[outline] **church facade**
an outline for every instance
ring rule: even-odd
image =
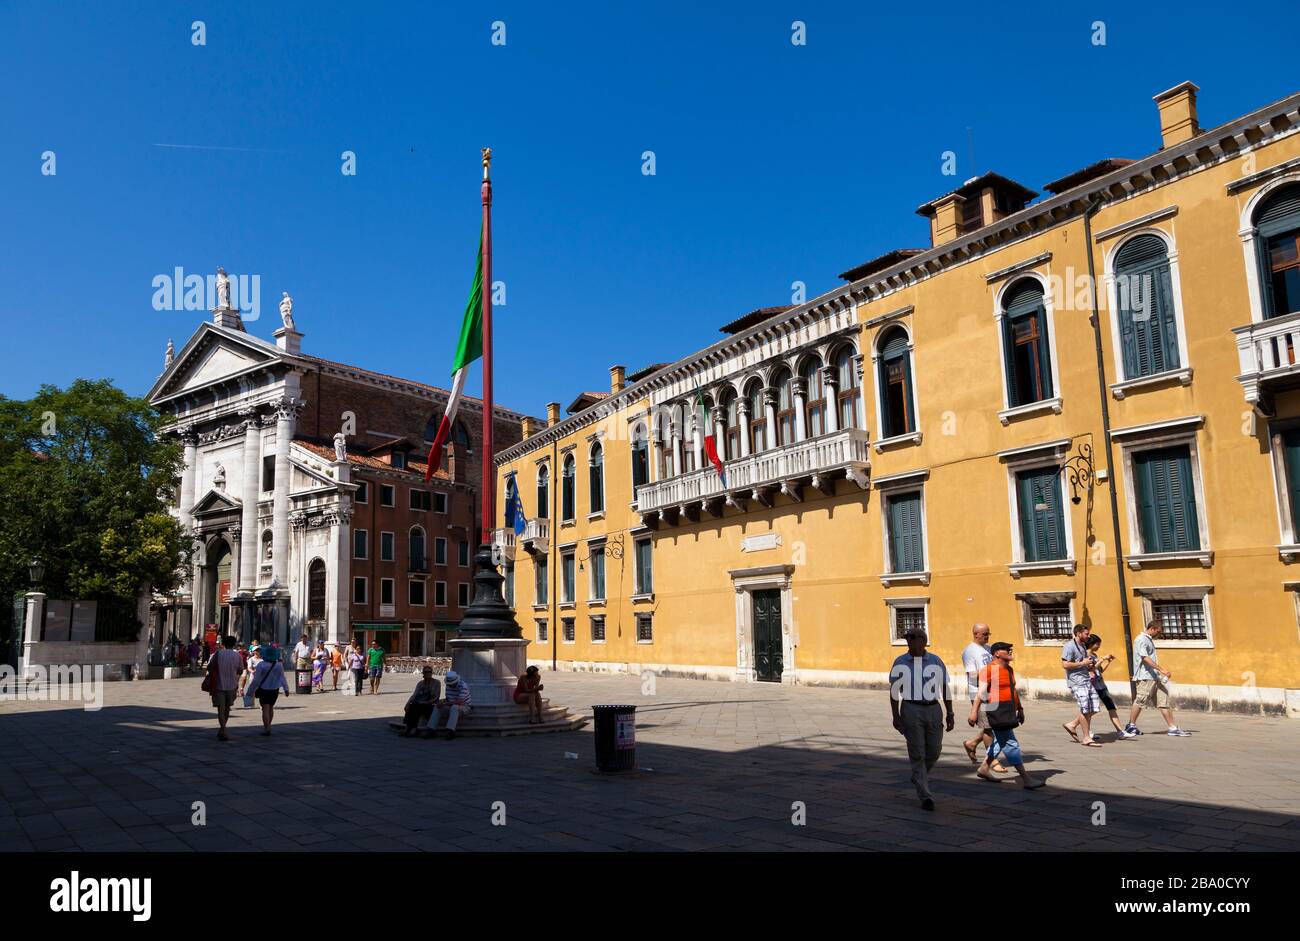
[[[271,341],[249,334],[237,310],[219,293],[219,306],[177,353],[169,344],[165,368],[147,397],[168,419],[163,431],[184,443],[184,468],[174,512],[193,537],[192,571],[177,593],[154,597],[150,629],[159,645],[172,636],[234,635],[293,643],[301,632],[331,643],[378,640],[390,653],[433,654],[457,624],[468,601],[472,552],[480,536],[475,526],[482,414],[480,400],[466,399],[443,465],[425,483],[425,455],[446,401],[447,390],[304,354],[287,294],[280,307],[283,324]],[[496,440],[507,445],[519,440],[522,414],[496,407]]]

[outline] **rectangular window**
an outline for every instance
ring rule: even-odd
[[[591,641],[594,643],[605,643],[605,616],[592,616],[590,619]]]
[[[636,618],[637,641],[640,643],[653,643],[653,632],[652,615],[648,613],[637,613]]]
[[[470,563],[469,543],[466,541],[460,541],[458,544],[458,565],[462,567],[468,567]]]
[[[1008,319],[1005,327],[1006,335],[1009,404],[1014,407],[1028,404],[1050,398],[1052,394],[1049,353],[1042,308],[1031,313]]]
[[[1201,549],[1198,517],[1189,445],[1185,444],[1136,452],[1132,461],[1135,491],[1143,549],[1145,553],[1195,551]]]
[[[406,467],[406,457],[405,453],[395,451],[391,453],[391,464],[394,468],[403,469]]]
[[[395,507],[395,486],[384,484],[380,486],[380,505],[384,507]]]
[[[1270,295],[1269,314],[1274,317],[1284,316],[1290,313],[1300,311],[1300,232],[1291,231],[1269,239],[1267,246],[1267,265],[1270,283],[1266,288]]]
[[[408,604],[415,606],[423,606],[425,603],[425,581],[418,579],[412,579],[408,584]]]
[[[413,488],[408,491],[409,495],[409,508],[414,511],[428,511],[431,505],[429,492],[418,490]]]
[[[535,622],[536,626],[536,637],[538,642],[546,642],[548,639],[548,622],[544,619],[540,619]]]
[[[574,643],[576,638],[575,623],[575,619],[570,617],[562,619],[562,638],[565,643]]]
[[[409,638],[409,652],[411,656],[425,656],[425,636],[424,625],[421,623],[413,623],[410,625]]]
[[[605,573],[605,550],[602,546],[591,550],[590,555],[591,577],[590,588],[592,600],[603,600],[606,596]]]
[[[434,636],[434,648],[433,652],[435,655],[444,654],[447,652],[448,631],[444,630],[436,630]]]
[[[353,586],[352,599],[354,604],[359,604],[363,605],[367,603],[367,579],[364,577],[353,577]]]
[[[433,493],[433,506],[434,512],[445,514],[449,513],[449,501],[448,494],[441,492]]]
[[[353,496],[356,503],[364,504],[368,503],[369,486],[367,481],[360,481],[357,485],[358,488]]]
[[[1203,598],[1202,600],[1152,600],[1151,605],[1152,619],[1158,621],[1162,627],[1162,639],[1167,641],[1174,640],[1208,640],[1207,622]]]
[[[1291,525],[1291,543],[1300,542],[1300,427],[1293,427],[1282,432],[1274,438],[1282,452],[1284,478],[1279,489],[1283,490],[1285,498],[1284,507],[1288,508]]]
[[[535,564],[535,604],[544,605],[548,603],[548,562],[544,559],[538,559]]]
[[[513,608],[515,603],[514,580],[514,567],[513,563],[507,562],[503,567],[503,588],[505,601],[509,607]]]
[[[891,437],[912,433],[914,429],[910,388],[910,373],[909,362],[906,356],[886,360],[884,366],[885,384],[884,399],[886,436]]]
[[[394,561],[395,545],[394,533],[389,532],[381,532],[380,561]]]
[[[437,607],[447,607],[447,586],[445,582],[434,582],[434,605]]]
[[[926,631],[926,606],[920,606],[892,606],[893,618],[893,628],[894,634],[892,639],[897,642],[902,642],[907,631],[915,626]]]
[[[653,592],[652,543],[651,539],[645,538],[635,541],[636,588],[637,594],[649,594]]]
[[[470,583],[458,583],[458,605],[462,608],[469,606],[470,592],[469,594]]]
[[[1015,476],[1018,519],[1021,538],[1022,560],[1026,562],[1036,562],[1065,559],[1069,553],[1066,544],[1063,506],[1061,498],[1060,470],[1055,467],[1018,471]]]
[[[924,572],[924,556],[921,491],[889,495],[886,500],[890,567],[890,573]]]
[[[1050,602],[1026,602],[1026,624],[1029,641],[1061,642],[1065,643],[1073,637],[1073,624],[1070,605],[1066,603]]]
[[[394,580],[390,578],[381,578],[381,592],[380,605],[392,605],[394,602]]]
[[[354,531],[353,535],[354,543],[354,558],[364,560],[368,558],[368,530],[359,529]]]
[[[561,601],[565,603],[575,603],[576,597],[575,556],[571,551],[562,555],[562,588]]]
[[[275,455],[262,457],[262,492],[268,492],[274,490],[275,484]]]
[[[435,537],[434,544],[434,563],[437,565],[447,565],[447,540],[443,537]]]

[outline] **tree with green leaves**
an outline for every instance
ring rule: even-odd
[[[41,589],[53,598],[133,600],[148,588],[164,593],[176,587],[189,560],[189,545],[179,521],[169,513],[184,460],[180,444],[157,434],[163,419],[146,400],[128,396],[107,380],[76,380],[67,390],[47,385],[31,400],[0,399],[0,558],[0,598],[8,599],[29,588],[28,564],[35,558],[45,565]]]

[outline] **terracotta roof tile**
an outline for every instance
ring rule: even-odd
[[[368,454],[361,454],[349,451],[347,456],[350,465],[368,469],[381,470],[400,475],[423,478],[426,466],[426,460],[408,459],[406,468],[397,468],[388,463]],[[294,439],[295,444],[331,462],[334,460],[335,452],[333,446],[319,443],[304,439]],[[446,481],[451,481],[450,473],[439,468],[432,477]]]

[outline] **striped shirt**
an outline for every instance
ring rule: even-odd
[[[471,703],[471,696],[469,686],[463,681],[455,685],[449,684],[446,687],[446,698],[449,703],[468,707]]]

